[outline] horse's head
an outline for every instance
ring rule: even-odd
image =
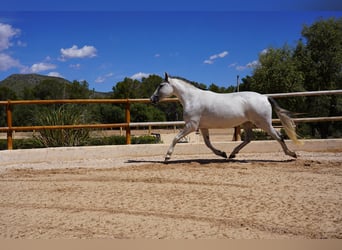
[[[169,77],[167,73],[165,73],[165,78],[163,82],[159,85],[153,94],[150,98],[151,102],[154,104],[158,103],[160,101],[165,98],[170,97],[174,92],[173,88],[170,83],[169,81]]]

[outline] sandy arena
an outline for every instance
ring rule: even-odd
[[[162,156],[127,156],[110,158],[105,156],[92,160],[82,160],[78,159],[65,161],[54,160],[52,164],[46,161],[22,162],[14,164],[0,162],[0,238],[5,239],[138,239],[277,239],[281,238],[298,239],[342,239],[342,152],[310,152],[298,151],[299,158],[295,160],[290,159],[281,152],[265,153],[240,153],[234,162],[219,158],[212,154],[188,155],[175,154],[168,164],[162,163]]]

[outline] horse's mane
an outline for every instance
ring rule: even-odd
[[[184,82],[190,86],[188,87],[198,88],[203,90],[207,90],[202,87],[201,86],[199,83],[192,81],[189,80],[183,77],[175,76],[170,76],[171,78],[180,80]]]

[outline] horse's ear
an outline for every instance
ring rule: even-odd
[[[167,72],[165,72],[165,81],[168,82],[168,80],[169,76]]]

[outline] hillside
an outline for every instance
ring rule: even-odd
[[[40,83],[45,80],[52,80],[60,82],[62,84],[70,84],[71,82],[65,79],[57,77],[48,76],[36,74],[13,74],[8,77],[2,81],[0,81],[0,87],[3,86],[8,88],[15,92],[17,96],[22,96],[22,94],[25,88],[30,89],[34,88],[34,87]]]
[[[0,82],[0,87],[6,87],[10,89],[15,92],[16,96],[20,98],[22,97],[25,89],[32,89],[36,86],[40,84],[42,82],[48,80],[53,80],[53,81],[61,84],[62,85],[67,84],[65,85],[69,85],[73,84],[69,81],[63,78],[36,74],[13,74],[8,77]],[[92,98],[108,98],[110,94],[108,93],[97,92],[95,91],[91,91]]]

